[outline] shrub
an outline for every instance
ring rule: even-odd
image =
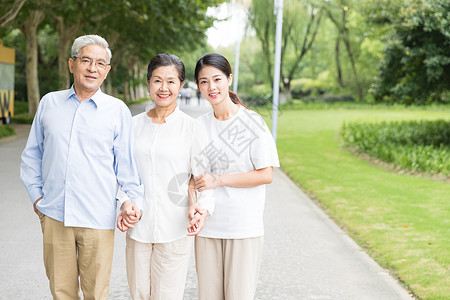
[[[28,102],[24,101],[20,101],[16,100],[14,102],[14,112],[15,114],[19,114],[28,113]]]
[[[383,160],[411,170],[448,175],[450,174],[450,121],[442,120],[434,121],[418,121],[396,122],[386,122],[370,124],[362,123],[352,123],[344,124],[342,128],[341,134],[346,145],[353,146],[360,151]]]
[[[291,89],[292,97],[296,99],[312,95],[320,95],[325,93],[329,88],[326,83],[321,81],[308,78],[302,78],[296,79],[291,81]]]
[[[14,117],[11,118],[11,123],[20,124],[32,124],[34,117],[29,115],[28,113],[18,113],[20,114],[15,114]]]
[[[271,101],[272,97],[272,91],[271,87],[268,86],[263,84],[258,84],[260,85],[254,85],[251,89],[250,91],[243,93],[239,93],[239,96],[242,101],[248,106],[263,106],[267,104]]]
[[[14,135],[15,133],[14,129],[7,125],[0,125],[0,138],[6,137],[7,136]]]
[[[318,100],[319,101],[327,103],[346,102],[354,102],[355,100],[355,99],[352,95],[346,94],[340,95],[328,94],[324,94],[317,98]]]

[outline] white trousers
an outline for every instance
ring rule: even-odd
[[[253,300],[255,293],[260,269],[263,243],[263,237],[240,239],[216,239],[212,238],[196,237],[195,246],[196,267],[199,287],[199,300]]]
[[[126,260],[127,276],[131,297],[135,300],[169,300],[182,300],[183,298],[189,262],[191,256],[193,239],[192,237],[186,237],[176,241],[168,243],[141,243],[132,239],[127,233],[126,242]]]

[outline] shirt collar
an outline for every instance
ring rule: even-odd
[[[175,108],[174,112],[173,112],[168,116],[165,119],[166,123],[168,123],[172,121],[178,117],[181,111],[180,110],[178,104]],[[152,102],[146,106],[145,111],[147,114],[151,109],[155,108],[155,104],[156,103]],[[151,121],[151,118],[147,118],[150,119]]]
[[[87,101],[92,100],[94,104],[95,104],[97,108],[101,108],[104,104],[105,101],[104,94],[101,90],[100,86],[97,91],[96,91],[94,95],[92,95],[90,99],[86,99],[85,101]],[[79,101],[74,89],[74,85],[73,84],[69,90],[69,94],[67,98],[68,99],[72,97],[74,97]]]

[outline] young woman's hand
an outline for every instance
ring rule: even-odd
[[[209,173],[205,173],[207,174],[203,174],[196,177],[195,184],[196,189],[201,192],[201,191],[209,189],[213,189],[221,185],[221,177],[222,176]]]
[[[208,211],[206,209],[202,209],[197,205],[199,204],[195,204],[190,207],[188,216],[190,221],[187,228],[188,234],[186,235],[190,236],[194,236],[199,234],[203,227],[205,222],[208,215]]]
[[[130,228],[125,225],[124,226],[123,219],[123,212],[120,212],[117,218],[117,227],[120,231],[125,232]]]

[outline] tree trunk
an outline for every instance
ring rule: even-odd
[[[58,59],[59,81],[59,87],[61,90],[70,88],[70,73],[68,67],[68,52],[72,41],[82,26],[80,21],[66,29],[63,16],[56,16],[55,18],[57,22],[57,28],[59,37],[58,42]]]
[[[36,112],[40,99],[39,83],[38,78],[38,51],[37,28],[44,18],[44,13],[41,11],[35,10],[31,11],[30,15],[24,23],[23,28],[23,32],[26,38],[26,54],[27,58],[26,63],[27,91],[28,100],[29,108],[29,115],[34,116]]]
[[[0,27],[4,27],[5,26],[14,19],[22,7],[26,0],[15,0],[13,6],[5,15],[0,18]]]
[[[291,102],[292,100],[291,83],[291,79],[282,77],[282,83],[283,87],[281,90],[281,91],[283,95],[284,96],[280,97],[280,104],[286,103],[287,102]]]
[[[111,95],[117,98],[119,98],[118,88],[116,87],[112,87],[112,90]]]
[[[129,84],[128,80],[125,80],[123,83],[123,97],[125,101],[131,100],[130,99],[129,93],[130,87],[129,89]]]
[[[283,104],[289,101],[290,99],[290,95],[291,95],[290,91],[285,89],[281,89],[281,93],[279,93],[279,104]]]
[[[361,84],[360,84],[358,76],[352,51],[351,50],[350,43],[347,36],[346,38],[344,35],[344,42],[346,46],[347,51],[349,56],[353,72],[357,86],[359,99],[360,102],[363,102],[364,100]]]
[[[132,80],[127,81],[129,82],[129,86],[130,100],[135,102],[136,98],[135,88],[132,82]]]
[[[342,72],[340,61],[340,51],[341,35],[339,31],[336,41],[335,50],[335,55],[337,74],[337,79],[338,83],[341,88],[344,88],[345,86],[343,81]]]
[[[107,76],[107,77],[104,82],[105,90],[104,92],[109,95],[112,95],[113,94],[112,85],[112,80],[110,76]]]
[[[348,30],[346,26],[346,13],[347,11],[344,6],[344,8],[342,11],[342,30],[341,30],[344,43],[350,59],[352,69],[355,79],[357,85],[359,100],[361,102],[365,101],[364,100],[363,94],[360,82],[358,77],[354,59],[350,44]]]

